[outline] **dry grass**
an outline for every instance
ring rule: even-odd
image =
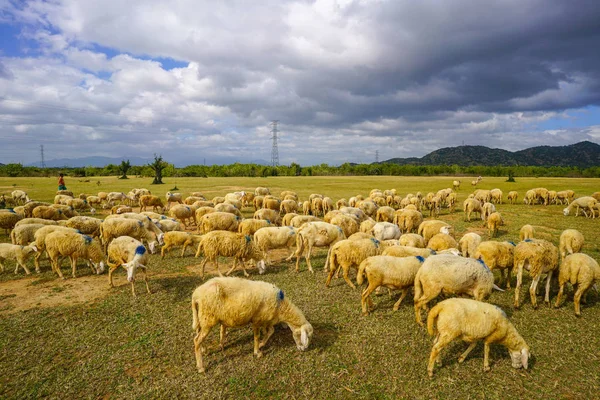
[[[466,345],[456,342],[443,353],[444,366],[436,370],[433,380],[427,377],[426,366],[432,340],[414,321],[412,302],[408,298],[396,313],[391,308],[398,294],[375,297],[376,309],[368,318],[360,315],[360,290],[352,291],[341,279],[334,281],[331,288],[325,289],[324,251],[313,260],[316,274],[307,273],[304,263],[299,274],[293,272],[293,264],[279,261],[260,278],[253,269],[252,278],[276,283],[305,313],[315,328],[314,341],[306,353],[297,352],[288,328],[278,327],[261,360],[252,356],[252,329],[231,330],[224,353],[217,349],[218,329],[210,334],[206,376],[196,373],[193,353],[190,302],[191,291],[202,282],[191,267],[200,260],[173,254],[162,262],[154,255],[150,267],[152,295],[145,294],[138,282],[138,300],[133,299],[126,283],[87,303],[68,305],[76,300],[63,286],[70,283],[54,281],[47,259],[42,264],[43,273],[30,281],[31,290],[55,282],[53,296],[64,296],[62,305],[1,314],[9,297],[0,297],[0,398],[264,398],[506,398],[595,398],[600,388],[600,336],[597,328],[600,317],[599,295],[592,293],[580,319],[574,316],[571,291],[566,304],[558,310],[543,306],[533,311],[528,300],[518,311],[512,309],[513,290],[493,294],[489,300],[503,308],[531,347],[533,356],[529,371],[511,369],[509,355],[503,347],[492,346],[492,372],[483,372],[483,346],[478,346],[461,366],[455,361]],[[397,188],[400,193],[433,191],[449,186],[454,178],[377,177],[270,178],[170,179],[158,188],[148,184],[149,180],[101,178],[100,190],[126,190],[142,186],[161,194],[176,185],[186,194],[195,190],[220,195],[233,188],[270,187],[275,194],[284,189],[297,190],[303,199],[311,193],[323,193],[335,199],[368,192],[371,188]],[[517,240],[519,227],[530,222],[556,243],[561,230],[576,227],[586,236],[585,252],[600,260],[598,244],[600,221],[562,216],[561,206],[526,206],[520,204],[498,206],[508,224],[501,229],[499,240]],[[552,189],[572,189],[584,195],[599,190],[599,179],[518,179],[516,184],[506,184],[500,179],[484,178],[480,188],[500,187],[506,193],[515,189],[522,195],[526,189],[542,186]],[[33,199],[51,200],[55,187],[55,179],[1,179],[0,186],[25,188]],[[468,230],[482,232],[481,221],[463,222],[462,213],[448,215],[446,210],[440,218],[451,222],[459,236]],[[75,192],[96,193],[98,185],[67,179],[67,186]],[[30,279],[7,272],[0,274],[0,288]],[[95,277],[82,265],[77,279],[100,280],[108,286],[106,276]],[[465,178],[459,200],[461,202],[472,189]]]

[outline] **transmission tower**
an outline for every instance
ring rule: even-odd
[[[375,162],[378,163],[379,161],[379,152],[380,151],[376,150],[375,155]]]
[[[46,167],[44,157],[44,146],[42,145],[40,145],[41,159],[41,165],[40,163],[41,168],[45,168]]]
[[[271,132],[272,134],[272,152],[271,163],[273,167],[279,166],[278,144],[277,144],[278,124],[278,120],[273,120],[270,125],[272,126]]]

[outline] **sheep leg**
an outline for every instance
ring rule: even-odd
[[[231,268],[227,273],[226,271],[226,276],[230,275],[235,269],[236,265],[236,258],[234,258],[232,267]]]
[[[433,377],[433,372],[436,361],[441,365],[441,359],[440,354],[444,347],[454,339],[447,336],[438,335],[434,343],[430,356],[428,365],[427,370],[429,377]]]
[[[260,330],[260,326],[256,325],[253,325],[254,343],[254,355],[260,358],[264,355],[263,354],[260,350],[260,345],[259,347],[260,341],[259,342]]]
[[[235,268],[235,265],[236,261],[239,261],[240,265],[241,264],[245,277],[249,277],[249,275],[247,271],[246,272],[245,264],[245,260],[239,260],[234,258],[234,267],[232,268]]]
[[[546,282],[546,286],[545,297],[544,299],[545,303],[550,304],[550,290],[551,280],[553,273],[552,269],[548,274],[547,277]]]
[[[274,332],[275,328],[271,325],[266,328],[265,338],[264,336],[263,340],[262,340],[259,345],[259,349],[262,349],[267,343],[267,342],[270,338]]]
[[[576,285],[578,286],[576,291],[574,295],[574,302],[575,314],[577,317],[581,317],[580,302],[581,298],[587,288],[586,288],[581,284]]]
[[[200,329],[194,338],[194,349],[196,358],[196,362],[198,370],[201,374],[205,372],[202,356],[203,349],[202,344],[204,340],[210,331],[212,327],[208,327],[207,329]]]
[[[537,307],[537,301],[536,294],[537,286],[541,277],[541,275],[537,275],[537,276],[533,278],[529,291],[530,292],[530,296],[533,307],[535,310]]]
[[[517,267],[517,281],[515,289],[515,291],[514,308],[518,309],[520,305],[519,302],[520,291],[522,284],[523,264],[524,263],[520,262]]]
[[[560,286],[558,294],[555,302],[554,307],[557,308],[560,306],[561,299],[563,295],[564,291],[565,283],[562,283]]]
[[[25,263],[21,263],[17,262],[15,270],[15,274],[19,273],[18,272],[18,267],[21,266],[25,271],[28,276],[30,273],[30,272]]]
[[[4,272],[5,270],[3,263],[0,260],[0,272]],[[18,267],[18,263],[17,265],[17,269],[15,269],[15,273],[17,273]]]
[[[459,363],[463,363],[467,357],[470,352],[474,349],[477,343],[478,342],[474,342],[470,343],[467,349],[459,356],[458,361]]]
[[[135,292],[135,290],[134,281],[133,281],[131,282],[130,282],[132,294],[134,298],[137,298],[137,296]]]
[[[186,242],[187,243],[184,243],[181,254],[181,257],[184,257],[185,251],[187,247],[190,244]]]
[[[167,244],[161,248],[161,259],[164,259],[165,255],[165,252],[167,255],[170,249],[170,246]]]
[[[220,329],[220,345],[221,351],[225,351],[224,350],[226,335],[226,328],[225,326],[221,324]]]
[[[148,295],[152,293],[149,287],[149,285],[147,273],[147,267],[141,264],[139,264],[139,269],[140,267],[143,271],[144,275],[144,279]]]
[[[374,291],[377,286],[374,284],[369,283],[369,285],[363,292],[361,296],[361,300],[362,312],[364,316],[368,315],[370,311],[366,301],[370,300],[370,294]]]
[[[347,267],[344,266],[343,271],[343,278],[352,289],[356,289],[355,285],[351,282],[348,276],[349,270],[349,266]]]
[[[55,259],[51,259],[51,263],[53,271],[57,273],[61,279],[65,279],[60,268],[61,261],[60,263],[58,257]]]
[[[398,310],[400,305],[408,293],[409,289],[410,288],[405,288],[404,290],[403,288],[401,295],[399,299],[394,305],[393,310],[396,311]]]
[[[326,282],[326,287],[329,287],[331,280],[336,271],[336,269],[332,268],[329,273]]]
[[[428,295],[422,295],[419,299],[415,301],[414,307],[415,309],[416,321],[420,326],[424,326],[424,324],[422,320],[421,309],[423,308],[428,309],[427,305],[429,301],[433,300],[435,298],[439,295],[439,291],[438,293],[431,293]]]
[[[34,259],[34,263],[36,271],[36,273],[40,273],[40,265],[39,260],[42,255],[43,251],[39,251],[41,252],[37,252]]]
[[[201,279],[204,279],[204,273],[205,265],[207,261],[207,258],[204,258],[200,266],[201,270]]]
[[[70,257],[71,264],[72,270],[72,277],[75,278],[76,278],[76,269],[77,259],[74,257]]]
[[[489,358],[490,346],[488,342],[484,342],[484,371],[487,372],[491,369],[489,365]]]

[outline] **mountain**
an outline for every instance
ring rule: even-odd
[[[449,165],[472,166],[477,165],[492,166],[501,165],[508,166],[512,165],[535,166],[572,166],[586,168],[600,165],[600,145],[587,141],[565,146],[538,146],[514,152],[482,146],[463,146],[444,148],[434,151],[420,158],[393,158],[383,162],[386,163],[424,165]]]

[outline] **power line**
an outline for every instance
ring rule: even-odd
[[[271,128],[272,138],[272,152],[271,163],[273,167],[279,166],[279,161],[278,146],[277,142],[278,126],[278,120],[274,120],[271,122],[272,130]]]
[[[45,168],[46,167],[44,159],[44,146],[42,145],[40,145],[41,157],[41,165],[40,163],[41,168]]]
[[[379,161],[379,152],[380,151],[376,150],[375,155],[375,162],[378,163]]]

